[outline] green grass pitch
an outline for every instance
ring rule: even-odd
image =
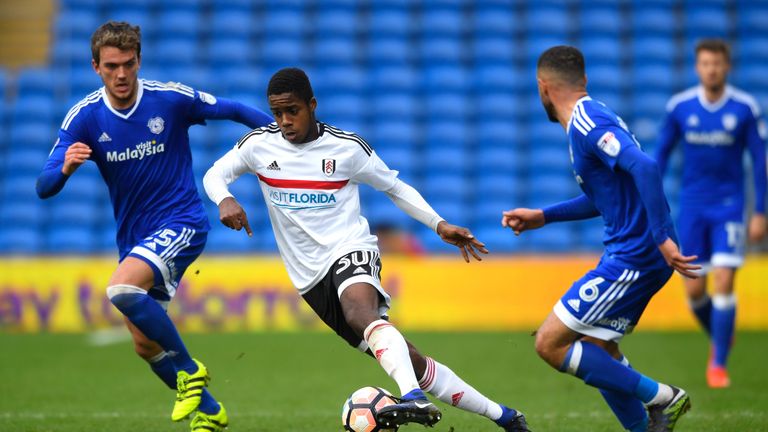
[[[91,345],[86,335],[39,334],[35,335],[0,334],[0,431],[42,432],[47,431],[94,431],[117,432],[188,430],[188,423],[173,424],[169,418],[175,394],[161,384],[125,341],[104,346]],[[340,410],[345,397],[360,386],[377,385],[396,392],[397,388],[374,361],[349,348],[334,335],[327,333],[188,334],[185,339],[192,352],[209,366],[213,378],[210,389],[225,404],[230,414],[230,431],[284,432],[289,431],[340,431]],[[425,352],[442,361],[491,398],[524,410],[534,431],[617,431],[622,430],[596,391],[572,377],[552,371],[534,355],[532,336],[522,333],[408,333],[409,338]],[[739,333],[731,362],[733,386],[726,390],[709,390],[704,383],[704,368],[707,352],[705,337],[698,333],[658,333],[640,332],[625,339],[622,349],[637,369],[655,378],[687,388],[692,397],[693,409],[679,423],[677,431],[768,431],[768,374],[765,367],[768,356],[768,333]],[[445,417],[433,430],[439,432],[499,431],[486,419],[440,404]],[[401,432],[424,430],[418,424],[401,428]]]

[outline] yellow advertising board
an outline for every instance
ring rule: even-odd
[[[383,284],[393,298],[392,320],[406,330],[532,330],[537,327],[563,292],[597,262],[596,256],[507,256],[466,264],[457,256],[439,257],[385,257],[383,261]],[[190,267],[171,306],[170,313],[182,331],[210,331],[295,330],[324,327],[292,287],[280,259],[272,256],[216,256],[201,258]],[[80,332],[121,324],[121,317],[105,297],[106,284],[116,264],[112,258],[8,258],[0,260],[0,331],[47,331]],[[768,329],[768,257],[751,257],[737,275],[738,325],[740,329]],[[675,277],[653,298],[637,329],[695,329],[695,323],[687,307],[680,278]]]

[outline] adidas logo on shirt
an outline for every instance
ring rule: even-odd
[[[358,267],[354,270],[353,275],[362,274],[366,273],[365,269],[361,268],[363,267]]]
[[[99,136],[98,142],[111,142],[112,140],[110,136],[105,132],[103,132],[100,137]]]
[[[277,163],[278,162],[274,161],[266,168],[269,170],[280,170],[280,168]]]

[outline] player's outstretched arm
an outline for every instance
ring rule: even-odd
[[[538,229],[545,225],[544,211],[540,209],[516,208],[516,209],[504,211],[502,214],[502,218],[501,223],[503,227],[512,229],[515,235],[519,235],[523,232],[529,230]]]
[[[39,197],[44,199],[52,196],[58,193],[63,187],[67,180],[85,161],[89,159],[92,152],[91,148],[87,145],[80,142],[76,142],[67,147],[57,144],[49,157],[44,169],[38,177],[36,185],[36,190]]]
[[[485,248],[485,244],[476,239],[469,229],[462,227],[450,224],[443,220],[438,223],[436,231],[444,242],[457,246],[460,250],[465,261],[470,263],[469,254],[479,261],[483,261],[478,253],[484,254],[488,254],[488,250]]]
[[[667,238],[664,242],[659,245],[659,249],[668,265],[676,271],[686,277],[694,279],[698,278],[699,274],[695,271],[701,269],[701,265],[690,264],[698,258],[697,256],[685,256],[681,254],[677,245],[671,238]]]
[[[232,197],[226,197],[219,205],[220,220],[222,224],[234,230],[241,231],[239,230],[244,229],[250,238],[253,234],[250,227],[246,213],[240,204]]]
[[[225,98],[214,98],[215,102],[211,104],[212,96],[206,95],[198,105],[202,111],[202,117],[212,119],[228,119],[245,125],[253,129],[265,126],[273,122],[274,118],[270,115],[258,109],[246,105],[236,101]]]

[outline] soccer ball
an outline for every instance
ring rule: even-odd
[[[396,432],[398,427],[385,429],[379,426],[376,421],[376,413],[382,408],[396,403],[390,392],[381,388],[368,386],[357,390],[344,402],[342,413],[342,424],[345,431],[352,432]]]

